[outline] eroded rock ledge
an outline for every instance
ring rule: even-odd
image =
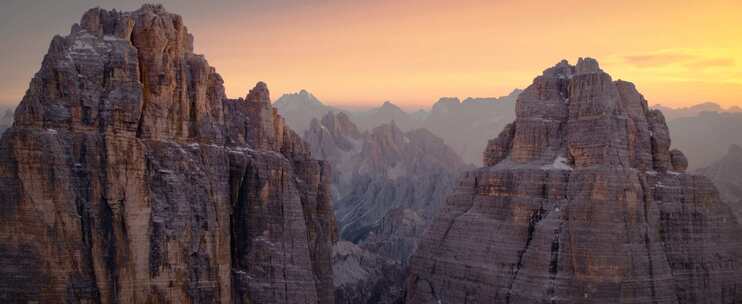
[[[193,52],[193,41],[180,16],[166,12],[161,6],[146,5],[132,13],[91,9],[66,37],[56,36],[17,111],[14,126],[3,135],[0,150],[0,302],[79,303],[334,303],[331,262],[332,243],[337,239],[329,192],[330,169],[324,162],[312,160],[308,148],[272,109],[266,84],[258,83],[245,98],[229,99],[225,96],[222,79],[203,57]]]
[[[707,178],[685,173],[687,161],[680,151],[670,151],[670,136],[661,111],[647,109],[647,103],[630,82],[612,80],[593,59],[586,58],[573,66],[564,61],[545,71],[517,98],[516,120],[489,144],[484,154],[485,167],[466,174],[420,243],[411,263],[411,272],[407,281],[407,303],[732,303],[742,301],[742,242],[740,225]]]

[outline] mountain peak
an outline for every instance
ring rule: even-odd
[[[399,109],[399,107],[390,101],[386,101],[382,104],[381,108],[394,108]]]
[[[545,71],[543,77],[538,77],[518,97],[516,107],[516,121],[504,130],[497,139],[491,141],[485,152],[485,164],[493,165],[504,159],[521,164],[531,163],[536,164],[563,156],[576,168],[589,167],[597,165],[610,166],[626,166],[646,170],[664,171],[669,170],[685,171],[684,157],[680,151],[670,151],[669,131],[661,112],[647,110],[646,101],[630,82],[612,80],[610,75],[600,70],[597,60],[581,57],[575,67],[564,61]],[[629,129],[614,124],[613,119],[627,120],[644,127]],[[620,146],[614,145],[615,139],[627,144]],[[533,142],[533,138],[539,138],[540,142]],[[548,140],[547,135],[554,138]]]
[[[579,57],[577,63],[577,64],[573,66],[565,59],[562,60],[554,66],[545,70],[541,76],[553,78],[570,78],[576,75],[598,73],[603,73],[599,66],[598,60],[588,57]]]
[[[254,88],[250,90],[248,94],[245,99],[249,102],[266,102],[270,103],[270,95],[266,83],[261,81],[256,84]]]

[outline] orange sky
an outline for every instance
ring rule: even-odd
[[[203,5],[164,0],[166,8],[182,15],[196,39],[196,51],[203,54],[224,78],[229,97],[242,96],[255,82],[262,80],[267,82],[275,99],[282,93],[308,89],[326,103],[359,107],[377,105],[388,99],[408,109],[430,106],[440,96],[497,96],[507,94],[514,88],[523,88],[544,69],[564,58],[572,62],[582,55],[597,58],[603,68],[615,77],[634,82],[650,102],[673,106],[683,106],[712,100],[725,106],[742,104],[742,1],[569,1],[279,1],[268,4],[259,2]],[[25,69],[20,87],[0,86],[0,98],[19,100],[33,72],[37,70],[52,34],[48,33],[34,65]],[[102,3],[103,8],[131,9],[138,6],[137,0],[125,5]],[[64,31],[81,16],[82,11],[67,19]]]

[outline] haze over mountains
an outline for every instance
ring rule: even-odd
[[[736,113],[742,112],[742,108],[736,106],[725,108],[716,103],[710,102],[704,102],[692,106],[686,107],[677,108],[667,107],[660,104],[654,106],[654,108],[662,111],[668,121],[670,121],[678,118],[691,117],[697,116],[703,112]]]
[[[442,98],[434,103],[430,111],[421,110],[411,113],[406,112],[391,102],[387,101],[380,106],[366,111],[352,111],[344,110],[322,104],[316,97],[304,90],[295,94],[286,94],[279,98],[274,105],[287,120],[288,124],[299,131],[307,129],[312,118],[320,119],[329,112],[344,112],[350,117],[361,131],[370,130],[380,125],[393,122],[401,131],[407,131],[419,128],[427,129],[440,138],[449,146],[466,162],[472,164],[481,164],[481,154],[488,139],[495,136],[497,132],[503,128],[506,123],[514,118],[514,110],[515,100],[521,91],[516,89],[509,95],[496,98],[467,98],[463,100],[456,98]]]
[[[14,109],[9,107],[0,107],[0,135],[8,128],[12,125],[14,118]]]
[[[65,36],[54,37],[17,110],[0,117],[8,128],[0,137],[0,303],[228,303],[243,304],[640,303],[742,303],[742,198],[742,148],[730,143],[738,140],[740,113],[708,104],[668,112],[652,109],[633,83],[613,79],[593,58],[579,58],[575,65],[564,60],[546,69],[525,89],[499,98],[440,98],[429,111],[406,112],[389,101],[367,111],[344,111],[323,104],[308,91],[284,95],[272,103],[267,83],[259,82],[241,98],[227,98],[222,77],[193,47],[193,39],[182,18],[158,5],[147,4],[130,13],[96,8],[87,11]],[[693,174],[686,172],[696,159],[711,163]]]
[[[706,176],[712,180],[717,188],[723,200],[728,203],[738,217],[738,221],[742,222],[742,147],[736,145],[732,145],[728,147],[728,152],[720,159],[712,163],[710,166],[696,170],[696,173]]]
[[[333,202],[341,239],[357,244],[340,244],[336,246],[335,271],[341,275],[354,268],[362,271],[353,276],[337,276],[338,300],[342,303],[373,303],[372,299],[377,299],[378,303],[394,303],[403,300],[404,280],[409,258],[416,248],[418,241],[453,188],[460,172],[468,168],[455,152],[429,131],[424,128],[403,132],[394,121],[377,126],[369,131],[361,131],[345,112],[328,112],[321,120],[313,119],[304,137],[311,148],[313,157],[329,162],[333,169]],[[375,263],[367,263],[372,258]]]

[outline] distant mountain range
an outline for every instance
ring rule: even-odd
[[[724,113],[722,112],[737,113],[742,112],[742,108],[736,106],[725,108],[716,103],[710,102],[704,102],[693,106],[677,108],[667,107],[660,104],[654,106],[654,108],[662,111],[664,115],[667,120],[673,120],[678,118],[691,117],[696,116],[704,112],[715,112]]]
[[[667,121],[672,137],[672,146],[685,152],[690,162],[688,168],[693,169],[705,167],[724,156],[729,146],[734,144],[742,146],[742,112],[711,112],[705,111],[692,116],[669,119]]]
[[[725,156],[714,162],[708,167],[696,170],[696,173],[706,176],[712,180],[716,186],[722,199],[732,208],[740,221],[742,221],[742,147],[735,145],[731,145],[728,150]]]
[[[282,116],[286,117],[287,123],[299,132],[306,132],[312,119],[321,119],[329,112],[346,113],[355,123],[360,131],[367,131],[383,124],[393,123],[402,131],[408,131],[420,128],[425,128],[444,140],[465,162],[476,165],[481,164],[481,154],[488,139],[495,137],[505,125],[514,118],[514,105],[518,95],[521,91],[516,89],[507,96],[487,98],[467,98],[462,101],[458,98],[452,97],[441,98],[435,103],[430,111],[421,110],[411,113],[406,112],[388,100],[380,106],[366,111],[349,111],[325,105],[310,93],[304,90],[298,93],[286,94],[277,99],[274,105]]]
[[[444,141],[426,129],[403,131],[394,120],[361,132],[346,112],[328,112],[321,120],[313,119],[303,138],[310,146],[313,157],[330,162],[332,169],[332,199],[341,238],[356,244],[339,243],[335,250],[335,263],[337,296],[345,301],[349,299],[365,299],[360,303],[393,303],[402,298],[404,276],[409,258],[417,246],[418,241],[449,193],[453,190],[457,176],[465,170],[470,169]],[[369,111],[365,117],[395,115],[403,112],[391,104],[385,104],[377,112]]]

